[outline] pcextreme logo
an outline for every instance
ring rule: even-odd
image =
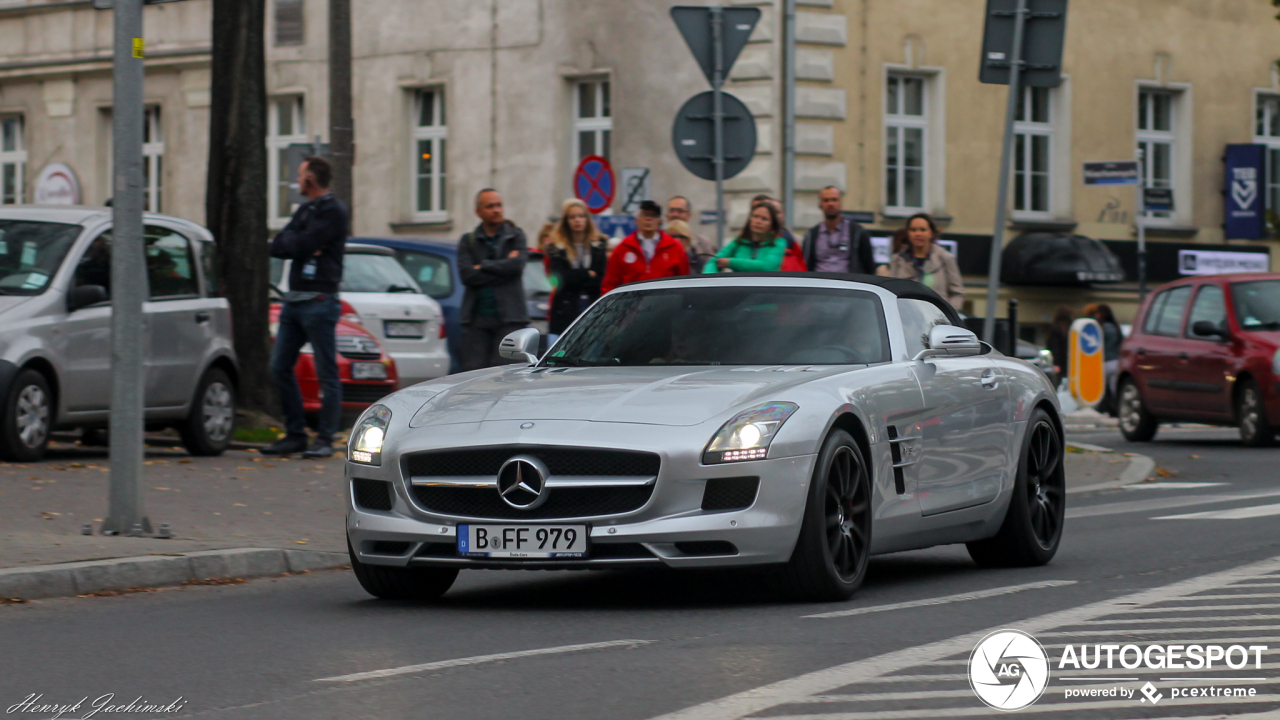
[[[1009,711],[1022,709],[1036,702],[1044,692],[1049,680],[1049,663],[1047,654],[1038,641],[1029,634],[1015,630],[1001,630],[989,634],[980,641],[971,654],[968,671],[971,687],[979,699],[992,708]]]

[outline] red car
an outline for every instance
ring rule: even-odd
[[[337,357],[339,374],[343,390],[343,414],[361,412],[378,400],[397,390],[398,378],[394,362],[384,351],[373,335],[352,319],[358,317],[344,300],[342,304],[342,317],[336,328]],[[321,393],[312,355],[305,345],[295,368],[303,399],[304,408],[310,419],[321,409]],[[274,301],[270,307],[270,324],[273,341],[282,305]]]
[[[1155,436],[1160,422],[1185,421],[1237,426],[1245,446],[1264,446],[1273,443],[1280,424],[1280,274],[1230,274],[1186,278],[1157,288],[1145,302],[1122,349],[1117,379],[1120,429],[1129,441],[1148,441]]]

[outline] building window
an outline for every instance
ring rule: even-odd
[[[296,192],[296,167],[291,166],[288,160],[288,148],[291,144],[308,142],[305,125],[304,100],[302,96],[273,98],[268,107],[268,171],[269,175],[268,220],[273,227],[282,227],[288,220],[295,208],[293,202]]]
[[[1014,211],[1026,213],[1049,213],[1051,208],[1051,175],[1053,136],[1051,93],[1050,88],[1026,87],[1017,108],[1015,120],[1014,173]]]
[[[295,46],[304,44],[304,0],[274,0],[274,45],[279,46]]]
[[[1177,95],[1168,91],[1145,90],[1139,91],[1137,133],[1137,145],[1142,157],[1142,177],[1146,187],[1159,188],[1173,188],[1175,184],[1174,170],[1176,151],[1176,127],[1175,116]],[[1171,218],[1171,213],[1145,212],[1144,217],[1161,218]],[[1186,204],[1188,198],[1175,198],[1175,206],[1179,203]]]
[[[149,106],[144,109],[143,144],[143,174],[144,208],[147,212],[162,212],[163,162],[164,147],[161,120],[161,110],[159,106]]]
[[[1259,95],[1257,99],[1256,122],[1254,142],[1265,145],[1267,149],[1266,174],[1266,207],[1274,211],[1280,212],[1280,95]]]
[[[611,112],[610,82],[606,80],[577,82],[574,97],[574,115],[575,165],[587,156],[596,155],[609,159],[611,147],[612,117]]]
[[[420,219],[439,219],[444,217],[447,209],[447,174],[446,157],[447,131],[445,99],[443,89],[419,89],[415,94],[412,138],[411,143],[413,178],[414,214]]]
[[[926,146],[928,130],[928,101],[926,87],[927,79],[923,77],[890,75],[887,80],[885,125],[886,129],[885,172],[885,204],[887,210],[917,211],[925,208]]]
[[[0,118],[0,204],[22,204],[25,200],[25,166],[27,159],[23,134],[23,118],[18,116]]]

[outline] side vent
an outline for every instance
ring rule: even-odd
[[[908,439],[900,437],[896,427],[891,425],[887,427],[887,432],[890,442],[891,455],[893,464],[893,472],[895,485],[895,489],[898,495],[905,494],[904,464],[903,461],[901,443]]]

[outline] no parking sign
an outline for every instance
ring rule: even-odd
[[[1074,321],[1070,329],[1069,362],[1069,387],[1071,394],[1081,405],[1090,406],[1095,405],[1102,400],[1106,389],[1104,368],[1103,337],[1101,326],[1096,320],[1089,318],[1082,318]]]
[[[591,214],[598,214],[609,208],[613,201],[616,189],[614,173],[608,160],[600,156],[591,155],[582,159],[574,174],[573,184],[576,197],[584,202]]]

